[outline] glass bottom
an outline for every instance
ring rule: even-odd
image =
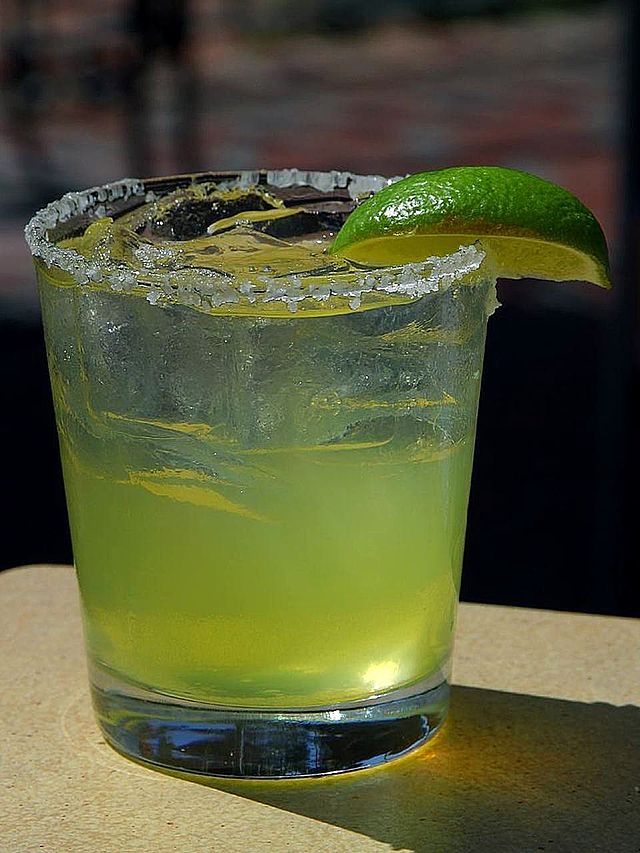
[[[115,680],[101,678],[104,684],[92,684],[93,701],[100,727],[111,746],[124,755],[152,766],[203,776],[254,778],[276,778],[314,776],[347,772],[383,764],[405,754],[423,744],[436,733],[447,714],[450,688],[446,681],[409,695],[406,689],[360,705],[351,702],[348,706],[302,710],[258,710],[205,705],[161,697]]]

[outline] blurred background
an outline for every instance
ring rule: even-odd
[[[640,616],[634,500],[639,473],[634,428],[638,421],[638,177],[634,154],[637,143],[638,14],[634,3],[484,0],[71,0],[3,0],[0,11],[0,359],[4,500],[0,568],[35,562],[72,561],[36,290],[22,228],[33,211],[64,192],[123,177],[204,170],[291,167],[397,174],[464,164],[493,164],[525,169],[566,186],[592,208],[602,223],[612,251],[616,289],[612,295],[587,285],[501,282],[501,307],[490,324],[462,588],[466,600]]]

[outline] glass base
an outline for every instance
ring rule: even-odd
[[[433,688],[409,695],[406,689],[366,703],[332,708],[301,710],[261,710],[210,706],[162,697],[109,679],[108,687],[92,685],[94,706],[100,726],[108,742],[119,752],[138,761],[175,771],[206,776],[253,778],[299,777],[341,773],[380,765],[407,753],[422,744],[436,733],[446,716],[450,687],[445,680]]]

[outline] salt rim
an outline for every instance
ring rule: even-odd
[[[147,202],[155,200],[154,180],[124,179],[113,183],[67,194],[36,213],[25,228],[25,237],[34,257],[40,258],[49,268],[56,267],[65,271],[80,285],[102,284],[117,292],[144,292],[149,303],[176,302],[210,310],[232,303],[261,303],[284,302],[292,313],[297,311],[298,303],[309,298],[321,303],[333,297],[346,298],[351,309],[356,311],[366,293],[377,292],[411,298],[447,288],[479,269],[486,256],[479,244],[460,247],[457,251],[442,257],[434,256],[414,264],[311,275],[261,276],[255,281],[245,281],[231,285],[229,276],[210,270],[193,268],[166,272],[151,268],[135,273],[123,264],[113,263],[113,269],[106,271],[71,248],[59,248],[49,238],[49,230],[78,216],[98,219],[108,215],[108,205],[138,197]],[[372,194],[404,177],[363,176],[341,171],[320,172],[283,169],[274,171],[245,171],[217,177],[205,173],[191,176],[177,176],[176,180],[213,181],[222,189],[248,188],[257,185],[276,187],[308,186],[323,192],[346,188],[353,200]]]

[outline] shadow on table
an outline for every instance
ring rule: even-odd
[[[450,720],[442,733],[419,751],[385,768],[319,780],[246,782],[215,780],[216,788],[368,836],[400,850],[433,853],[477,851],[520,853],[545,850],[561,853],[603,850],[625,853],[640,850],[640,707],[588,704],[471,688],[455,687]]]

